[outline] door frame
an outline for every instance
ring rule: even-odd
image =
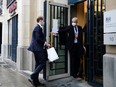
[[[52,5],[64,7],[67,7],[68,9],[68,26],[70,23],[70,6],[68,5],[57,3],[50,1],[45,1],[44,4],[44,16],[45,20],[44,18],[45,23],[44,30],[46,33],[46,39],[49,43],[49,36],[50,32],[49,34],[50,30],[50,7],[48,6]],[[50,68],[49,70],[50,66],[49,68],[49,63],[47,60],[46,67],[46,79],[48,80],[52,80],[61,78],[70,76],[70,62],[69,51],[68,53],[68,72],[66,73],[57,75],[49,76],[49,72]],[[47,14],[47,15],[46,16],[46,14]],[[46,30],[46,28],[47,28],[47,29]]]

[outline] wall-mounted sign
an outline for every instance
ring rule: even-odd
[[[17,2],[16,1],[12,3],[9,7],[9,13],[11,13],[15,11],[17,7]]]
[[[110,10],[112,11],[108,11],[104,12],[104,44],[107,45],[116,45],[116,10]]]
[[[116,10],[111,10],[113,11],[108,11],[104,12],[104,33],[109,33],[113,32],[114,33],[115,32],[116,34]]]
[[[116,45],[116,33],[112,34],[114,33],[110,34],[104,34],[104,44],[107,45]]]
[[[57,33],[58,31],[59,21],[60,20],[56,19],[51,20],[53,21],[52,27],[53,25],[52,29],[52,32]]]

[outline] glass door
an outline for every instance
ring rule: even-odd
[[[70,70],[68,53],[66,46],[66,41],[67,35],[63,33],[64,34],[58,34],[57,36],[53,36],[51,33],[54,28],[57,28],[57,30],[63,29],[67,28],[66,27],[69,23],[70,16],[69,15],[69,6],[56,3],[50,2],[45,2],[45,5],[43,6],[47,6],[44,9],[46,8],[46,10],[44,14],[45,19],[45,23],[46,27],[44,27],[46,34],[46,36],[49,43],[50,41],[51,45],[51,46],[55,47],[56,50],[59,56],[59,59],[56,61],[50,63],[50,62],[47,63],[46,72],[47,79],[50,80],[56,79],[64,77],[70,76],[70,74],[69,70],[70,72],[69,68]]]

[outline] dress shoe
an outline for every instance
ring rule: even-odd
[[[77,77],[82,78],[83,78],[83,76],[80,72],[77,76]]]
[[[39,86],[37,85],[39,84],[37,84],[32,80],[34,79],[29,78],[28,81],[35,87]]]
[[[73,78],[78,78],[78,76],[77,75],[73,75]]]
[[[45,86],[45,84],[38,82],[38,84],[36,85],[41,86]]]

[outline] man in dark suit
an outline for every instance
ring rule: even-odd
[[[43,69],[43,77],[45,80],[46,71],[45,73],[46,68],[45,70],[46,66],[47,54],[46,47],[50,47],[50,44],[47,43],[46,40],[45,36],[43,32],[42,26],[44,22],[43,21],[43,17],[38,17],[37,20],[37,24],[33,30],[32,34],[32,38],[31,43],[28,49],[28,50],[33,52],[35,57],[35,61],[36,65],[35,63],[35,68],[34,72],[33,72],[28,80],[36,87],[39,85],[43,85],[44,84],[40,83],[38,79],[40,71]]]
[[[69,49],[70,55],[70,61],[71,71],[71,75],[75,78],[83,76],[82,75],[82,73],[80,71],[80,59],[82,56],[84,51],[83,46],[83,32],[82,27],[77,25],[78,21],[77,17],[73,17],[75,18],[72,18],[72,25],[68,26],[67,28],[63,30],[63,29],[58,31],[58,33],[68,33],[67,44],[67,48]],[[55,33],[52,34],[55,35]]]

